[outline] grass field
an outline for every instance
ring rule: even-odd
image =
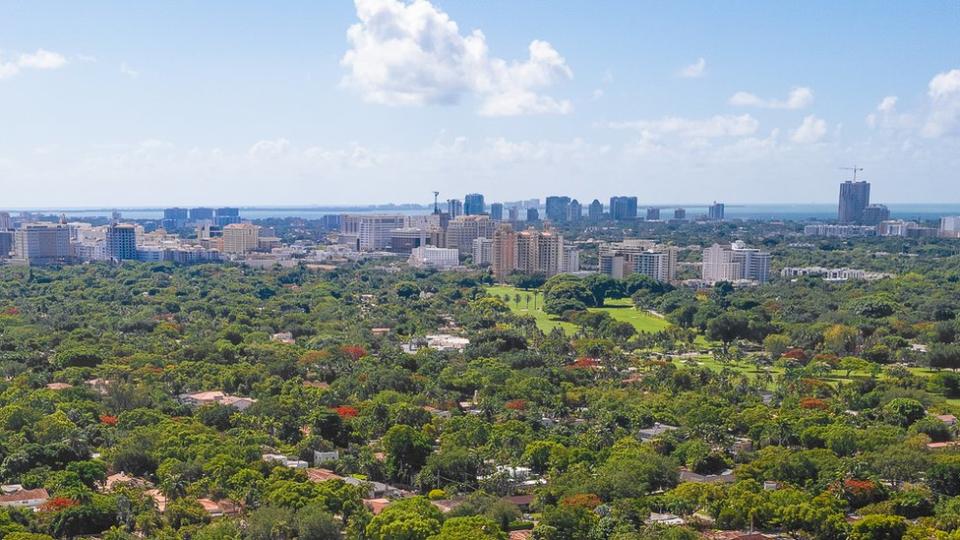
[[[542,310],[543,296],[539,291],[526,291],[510,286],[494,286],[486,289],[488,294],[502,298],[506,295],[509,297],[508,305],[513,312],[533,316],[539,328],[544,332],[548,332],[557,327],[561,327],[568,335],[576,332],[577,326],[546,313]],[[630,299],[606,300],[605,306],[598,308],[590,308],[590,311],[601,311],[609,313],[614,320],[631,323],[639,332],[656,332],[669,327],[670,323],[654,315],[634,308]],[[515,300],[519,293],[520,301]],[[526,302],[529,296],[530,302]]]

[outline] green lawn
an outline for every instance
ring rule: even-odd
[[[577,326],[571,323],[559,320],[559,318],[548,314],[542,310],[543,298],[542,292],[532,290],[526,291],[510,286],[493,286],[486,289],[487,294],[501,298],[505,295],[509,296],[508,305],[513,312],[533,316],[539,328],[544,332],[548,332],[557,327],[561,327],[568,335],[576,332]],[[602,308],[590,308],[590,311],[601,311],[609,313],[613,319],[630,323],[640,332],[656,332],[671,326],[668,322],[661,318],[649,313],[634,308],[631,299],[608,299]],[[520,295],[520,302],[515,302],[517,293]],[[531,298],[528,305],[527,297]]]

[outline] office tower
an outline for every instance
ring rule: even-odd
[[[491,264],[492,262],[493,239],[481,237],[474,239],[472,249],[472,256],[473,264],[478,265]]]
[[[57,224],[51,223],[24,223],[16,230],[14,239],[16,258],[26,264],[33,265],[41,265],[58,264],[70,262],[71,256],[69,227],[64,223]]]
[[[236,224],[240,223],[239,209],[230,207],[216,208],[215,215],[215,223],[222,227],[231,224]]]
[[[113,260],[133,260],[137,259],[136,227],[131,224],[118,224],[114,223],[106,227],[105,236],[105,241],[106,257]]]
[[[678,250],[674,247],[657,245],[653,240],[628,239],[621,242],[600,244],[599,253],[599,266],[600,272],[616,279],[622,279],[634,273],[640,273],[662,282],[671,282],[675,280]]]
[[[539,212],[537,208],[527,208],[526,221],[529,222],[535,222],[539,221]]]
[[[566,196],[547,196],[545,204],[545,214],[547,219],[555,223],[561,223],[567,220],[569,210],[570,198]]]
[[[647,208],[646,215],[646,221],[660,221],[660,208],[651,207]]]
[[[494,232],[491,249],[490,262],[494,276],[497,280],[502,281],[515,269],[516,263],[516,234],[509,225],[502,225]]]
[[[960,238],[960,216],[947,216],[940,219],[939,235],[943,237],[954,238]]]
[[[414,248],[428,245],[428,238],[426,228],[408,227],[394,229],[390,232],[389,251],[396,253],[411,253]]]
[[[472,193],[465,196],[463,207],[464,214],[470,216],[483,214],[485,210],[484,196],[482,194]]]
[[[877,204],[873,204],[868,206],[863,210],[862,223],[864,225],[875,226],[880,224],[882,222],[890,219],[890,211],[885,205]]]
[[[212,221],[215,216],[213,208],[196,207],[189,210],[189,219],[195,222],[197,221],[208,220]]]
[[[515,222],[519,221],[520,212],[520,208],[516,206],[513,206],[508,209],[508,221]]]
[[[167,229],[178,229],[184,227],[188,218],[188,210],[183,208],[173,207],[175,208],[170,208],[164,209],[163,214],[162,226]]]
[[[863,219],[863,213],[869,204],[870,196],[870,186],[869,182],[863,181],[847,181],[840,184],[838,212],[838,221],[843,224],[852,223],[861,223]]]
[[[618,220],[631,220],[637,218],[637,197],[615,196],[610,199],[609,213],[611,219]]]
[[[463,204],[460,200],[456,199],[449,199],[447,202],[449,218],[453,219],[462,215],[463,215]]]
[[[564,244],[562,247],[562,255],[559,269],[559,273],[575,273],[580,271],[580,251],[575,245]]]
[[[504,205],[501,203],[492,203],[490,206],[490,216],[493,220],[498,221],[503,221],[503,215]]]
[[[715,202],[708,207],[708,219],[712,221],[720,221],[724,220],[725,212],[725,204]]]
[[[747,248],[743,242],[738,240],[731,244],[729,249],[717,244],[703,250],[702,276],[704,281],[714,283],[721,281],[749,280],[764,283],[768,280],[771,255],[756,248]]]
[[[247,223],[233,223],[223,227],[222,235],[223,241],[223,249],[224,253],[235,255],[241,255],[251,251],[256,250],[259,246],[259,239],[260,227]]]
[[[405,223],[404,215],[383,215],[363,214],[361,215],[342,215],[340,221],[340,228],[341,240],[350,237],[350,244],[354,245],[356,249],[364,251],[378,251],[385,250],[390,244],[392,230],[403,228]]]
[[[0,259],[4,259],[8,258],[13,250],[14,240],[14,232],[7,230],[0,230]]]
[[[686,210],[683,208],[678,208],[674,210],[674,219],[679,220],[687,219],[686,218]]]
[[[9,212],[0,212],[0,231],[5,231],[13,229],[11,218]]]
[[[572,199],[568,207],[568,213],[567,220],[572,223],[579,223],[582,218],[582,206],[577,199]]]
[[[461,255],[464,255],[471,252],[473,245],[473,241],[477,238],[492,238],[497,224],[488,215],[472,215],[470,216],[461,216],[449,222],[446,231],[446,240],[445,247],[458,249]]]
[[[588,212],[588,216],[590,221],[595,222],[602,220],[603,216],[604,208],[602,203],[598,199],[594,199],[589,206]]]

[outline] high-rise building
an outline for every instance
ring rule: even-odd
[[[725,204],[715,202],[708,207],[708,219],[712,221],[720,221],[724,220],[725,214]]]
[[[341,241],[349,238],[349,243],[359,250],[366,251],[382,251],[389,247],[393,230],[405,227],[404,215],[386,215],[362,214],[360,215],[342,215],[340,221],[340,229]]]
[[[480,237],[473,240],[472,255],[473,264],[478,265],[491,264],[492,262],[493,239]],[[495,231],[494,236],[497,235]]]
[[[178,229],[184,227],[188,219],[188,209],[175,207],[164,209],[162,224],[165,229]]]
[[[874,226],[878,225],[882,222],[890,219],[890,211],[885,205],[879,204],[870,204],[863,210],[862,221],[862,225],[867,225]]]
[[[534,229],[529,229],[516,234],[516,269],[527,274],[541,273],[549,277],[559,273],[563,260],[563,236],[553,231],[538,231]]]
[[[657,245],[653,240],[628,239],[621,242],[600,244],[599,253],[599,266],[600,272],[616,279],[622,279],[634,273],[640,273],[662,282],[671,282],[675,280],[678,250],[674,247]]]
[[[660,221],[660,209],[655,207],[651,207],[646,209],[646,221]]]
[[[231,207],[216,208],[215,215],[216,224],[222,227],[227,225],[240,223],[239,209]]]
[[[430,244],[428,236],[427,230],[423,228],[413,227],[394,228],[390,233],[390,240],[388,250],[395,253],[411,253],[413,249]]]
[[[464,211],[463,202],[457,199],[449,199],[447,203],[449,218],[453,219],[462,215],[463,215]]]
[[[0,212],[0,231],[5,231],[12,230],[13,226],[11,218],[9,212]]]
[[[14,240],[14,232],[7,230],[0,230],[0,259],[4,259],[8,258],[13,250]]]
[[[548,220],[555,223],[561,223],[567,221],[569,209],[569,205],[571,201],[570,197],[564,196],[547,196],[545,204],[545,215]]]
[[[461,216],[449,222],[446,231],[446,238],[445,247],[457,249],[462,256],[471,252],[473,247],[473,241],[477,238],[492,238],[496,224],[488,215],[471,215],[469,216]]]
[[[840,184],[838,212],[838,221],[841,223],[862,223],[864,211],[869,205],[870,195],[870,186],[869,182],[863,181],[847,181]]]
[[[503,221],[503,215],[504,205],[501,203],[492,203],[490,206],[490,217],[495,221]]]
[[[516,206],[513,206],[508,209],[508,220],[511,222],[515,222],[519,221],[520,212],[520,208]]]
[[[495,278],[501,281],[515,269],[516,265],[516,234],[509,225],[500,225],[494,233],[491,249],[490,262]]]
[[[598,199],[594,199],[589,206],[588,212],[588,216],[590,221],[595,222],[602,220],[604,210],[603,205]]]
[[[539,210],[536,208],[527,208],[526,221],[529,222],[535,222],[539,221]]]
[[[960,238],[960,216],[945,216],[940,219],[939,235],[943,237],[954,238]]]
[[[114,223],[107,226],[105,233],[105,242],[106,256],[113,260],[137,260],[136,226],[131,224],[120,224]]]
[[[714,283],[721,281],[749,280],[764,283],[769,280],[770,254],[755,248],[748,248],[743,242],[738,240],[731,244],[729,249],[717,244],[703,250],[702,277],[704,281]]]
[[[239,255],[258,249],[259,245],[260,227],[249,223],[235,223],[224,226],[222,231],[223,245],[223,251],[228,254]]]
[[[616,220],[632,220],[637,218],[637,197],[618,196],[610,197],[610,204],[609,208],[610,218]]]
[[[686,210],[683,208],[678,208],[674,210],[674,214],[673,216],[675,220],[682,220],[686,219]]]
[[[64,223],[24,223],[16,230],[14,239],[16,258],[26,264],[33,265],[45,265],[66,263],[71,261],[70,236],[69,226]]]
[[[194,222],[199,221],[207,220],[212,221],[215,216],[213,208],[198,207],[196,208],[191,208],[189,211],[189,219]]]
[[[485,208],[484,195],[477,193],[474,193],[465,195],[463,206],[464,214],[469,216],[474,215],[479,215],[485,213]]]
[[[568,207],[568,213],[567,220],[572,223],[577,223],[581,221],[582,217],[583,210],[581,205],[577,199],[572,199]]]

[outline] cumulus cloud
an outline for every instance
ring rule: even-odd
[[[791,140],[796,143],[801,144],[810,144],[818,142],[826,135],[827,129],[827,125],[825,120],[809,115],[804,118],[800,126],[791,132]]]
[[[51,70],[63,67],[67,62],[66,58],[61,54],[38,48],[36,52],[20,54],[6,61],[1,53],[0,56],[0,79],[12,77],[24,70]]]
[[[681,69],[679,73],[680,77],[687,78],[699,78],[705,75],[706,63],[705,58],[699,57],[696,62]]]
[[[468,95],[478,96],[481,101],[479,113],[490,116],[509,116],[527,114],[565,114],[573,108],[570,102],[542,94],[540,90],[560,81],[572,78],[573,74],[563,57],[547,41],[533,40],[528,47],[528,58],[523,61],[509,61],[491,56],[484,34],[478,29],[467,35],[461,34],[457,23],[427,0],[416,0],[408,4],[398,0],[355,0],[356,10],[360,22],[349,27],[347,36],[350,47],[341,60],[341,65],[348,70],[342,84],[356,90],[369,102],[390,105],[455,104]]]
[[[754,94],[744,91],[740,91],[734,94],[729,100],[730,104],[736,106],[755,107],[773,109],[802,109],[812,104],[814,100],[813,91],[807,87],[798,87],[791,90],[785,100],[760,98]]]
[[[922,130],[922,134],[927,137],[939,137],[943,135],[956,132],[960,126],[960,69],[955,69],[938,74],[928,83],[928,96],[930,100],[930,111]]]
[[[633,129],[655,135],[674,135],[682,137],[701,138],[735,137],[746,136],[755,133],[759,126],[759,122],[749,114],[739,115],[717,115],[704,119],[693,119],[678,117],[667,117],[657,120],[644,120],[608,123],[608,127],[616,129]]]

